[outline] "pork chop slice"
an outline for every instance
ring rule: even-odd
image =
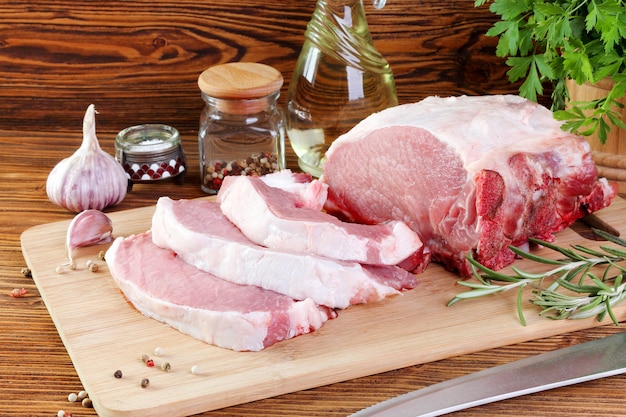
[[[285,169],[280,171],[268,174],[258,177],[266,184],[271,187],[282,189],[296,195],[298,199],[299,206],[319,211],[323,209],[327,196],[327,191],[328,185],[316,179],[312,178],[310,174],[298,172],[294,172],[288,169]]]
[[[375,224],[395,219],[405,221],[416,231],[435,260],[464,275],[472,273],[466,256],[470,254],[489,268],[499,269],[513,262],[514,256],[508,245],[524,246],[530,237],[553,241],[555,234],[579,218],[609,205],[617,190],[603,178],[599,178],[586,140],[564,131],[547,108],[516,96],[430,97],[420,102],[397,106],[369,116],[335,141],[328,150],[321,180],[329,185],[326,210],[346,220]]]
[[[289,297],[254,286],[237,285],[223,280],[187,264],[172,251],[154,246],[149,232],[117,238],[106,253],[106,261],[113,278],[127,299],[144,315],[167,324],[183,333],[213,345],[237,351],[259,351],[281,341],[319,329],[327,320],[336,317],[336,312],[329,308],[317,306],[311,299],[296,301]]]
[[[419,236],[402,221],[393,220],[380,224],[370,225],[344,222],[335,217],[320,210],[303,207],[301,196],[269,185],[259,177],[245,176],[232,176],[224,179],[217,198],[223,213],[232,222],[253,242],[274,249],[314,254],[336,259],[375,265],[397,265],[417,253],[422,254],[423,246]]]
[[[234,283],[257,286],[283,294],[299,300],[311,298],[318,304],[334,308],[345,308],[351,305],[376,301],[391,295],[398,294],[400,290],[413,288],[416,284],[415,276],[396,266],[370,266],[352,262],[340,261],[315,255],[276,250],[257,245],[244,236],[240,230],[223,215],[218,203],[202,199],[192,200],[174,200],[162,196],[157,202],[151,229],[153,241],[156,245],[176,252],[181,259],[197,268]]]

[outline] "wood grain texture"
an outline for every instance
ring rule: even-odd
[[[97,128],[102,147],[112,154],[114,133],[130,125],[145,122],[164,122],[180,128],[191,168],[184,184],[136,185],[121,205],[107,211],[113,212],[152,205],[161,194],[182,199],[200,197],[196,136],[201,102],[195,79],[208,65],[231,60],[260,61],[277,67],[288,81],[302,41],[303,30],[315,5],[313,0],[287,0],[275,3],[247,0],[212,2],[196,0],[172,1],[23,1],[0,2],[0,350],[0,415],[20,417],[50,416],[62,408],[76,416],[95,416],[95,410],[68,403],[66,395],[84,388],[33,280],[20,273],[25,264],[20,247],[20,234],[30,227],[73,218],[72,214],[50,203],[45,194],[45,179],[53,165],[79,147],[83,112],[92,101],[98,107]],[[506,79],[506,67],[492,54],[496,41],[482,35],[494,19],[485,9],[473,9],[472,1],[390,0],[384,10],[376,11],[366,2],[366,10],[377,48],[389,59],[395,74],[400,102],[414,102],[430,94],[487,93],[516,92]],[[622,331],[624,326],[607,325],[391,371],[204,413],[208,417],[257,416],[344,416],[383,399],[467,373]],[[513,399],[454,414],[460,416],[626,416],[625,377],[619,376]],[[13,288],[25,288],[29,293],[20,299],[9,296]],[[69,291],[68,297],[79,297],[83,288],[79,285]],[[468,343],[460,333],[455,343]],[[474,314],[484,314],[477,307]]]
[[[101,112],[99,122],[104,130],[118,131],[129,125],[151,121],[171,124],[180,129],[196,129],[202,103],[197,85],[197,78],[204,69],[215,64],[234,61],[256,61],[274,66],[289,80],[302,43],[305,27],[315,6],[315,1],[288,0],[279,2],[261,2],[257,0],[230,0],[218,2],[178,1],[131,1],[74,2],[70,1],[19,1],[0,5],[0,129],[18,129],[37,126],[43,130],[72,130],[87,106],[93,102]],[[506,68],[494,54],[495,39],[485,37],[484,33],[493,22],[493,17],[485,8],[475,9],[471,1],[455,0],[446,2],[401,0],[390,1],[384,9],[376,10],[365,0],[366,12],[376,46],[389,61],[395,74],[400,103],[415,101],[430,95],[475,94],[517,92],[505,77]]]

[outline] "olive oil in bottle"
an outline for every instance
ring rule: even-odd
[[[297,156],[299,165],[302,170],[318,177],[322,174],[325,153],[334,140],[370,114],[397,105],[395,82],[390,66],[373,45],[367,22],[362,0],[318,0],[316,8],[305,32],[305,40],[288,89],[286,115],[286,129],[290,144]],[[375,5],[384,5],[383,1],[378,0]]]

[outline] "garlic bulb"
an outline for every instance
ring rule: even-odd
[[[71,156],[59,162],[48,175],[46,186],[46,191],[49,199],[54,203],[74,212],[79,212],[90,209],[100,210],[119,203],[124,199],[128,186],[128,178],[122,166],[110,155],[102,150],[96,137],[95,120],[95,107],[92,103],[86,111],[83,122],[83,141],[79,149]]]
[[[113,240],[113,225],[111,219],[105,214],[99,210],[90,209],[81,212],[75,216],[68,227],[66,238],[66,245],[70,263],[73,261],[73,253],[76,248],[86,246],[108,243]]]

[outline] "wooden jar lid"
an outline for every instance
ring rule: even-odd
[[[198,79],[198,85],[201,91],[209,96],[221,99],[251,99],[264,97],[279,90],[282,86],[284,81],[281,73],[273,67],[264,64],[243,62],[236,62],[217,65],[210,68],[201,73]]]

